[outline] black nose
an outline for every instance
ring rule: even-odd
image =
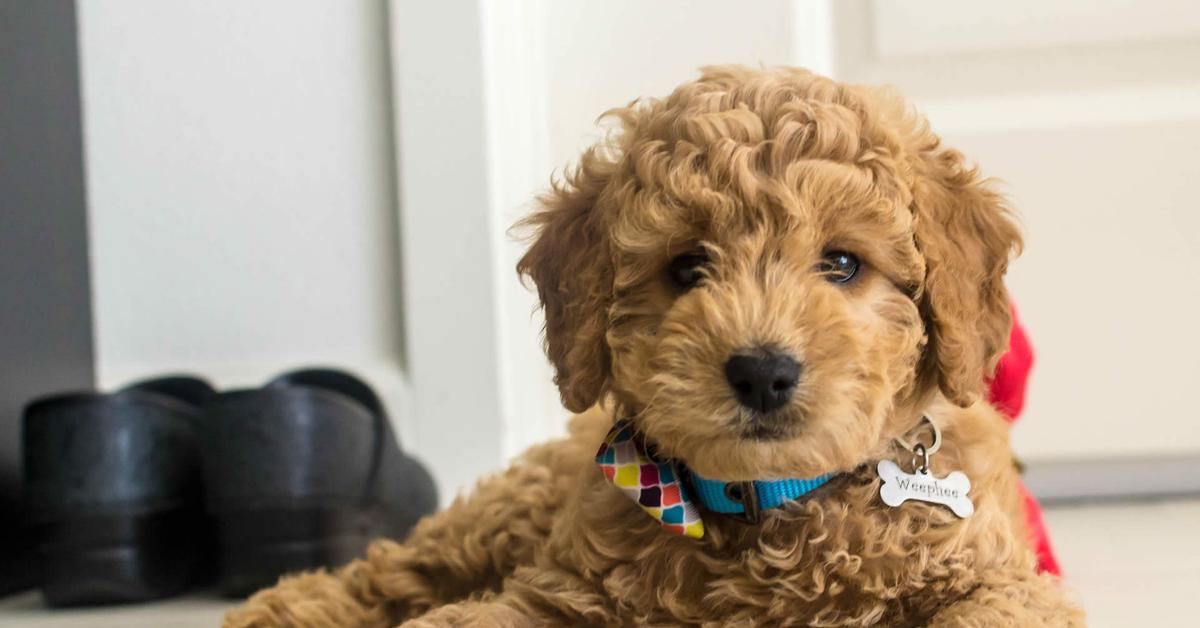
[[[745,406],[763,413],[770,412],[783,406],[789,399],[798,381],[801,370],[800,364],[790,356],[769,350],[761,350],[750,354],[739,354],[731,356],[726,363],[724,369],[726,377],[740,403]]]

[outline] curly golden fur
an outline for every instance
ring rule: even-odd
[[[715,67],[662,100],[642,100],[609,113],[620,129],[583,155],[577,167],[526,222],[537,236],[518,268],[535,283],[546,313],[546,346],[565,405],[576,412],[567,439],[533,448],[506,472],[481,482],[472,495],[421,522],[405,542],[377,541],[364,558],[336,572],[287,577],[226,617],[230,627],[280,625],[536,626],[545,625],[1079,626],[1083,616],[1050,576],[1038,575],[1026,538],[1005,421],[978,396],[1008,339],[1010,316],[1003,276],[1021,238],[1001,197],[892,92],[840,84],[801,70]],[[728,481],[841,472],[835,481],[752,524],[707,513],[703,540],[669,534],[601,476],[591,456],[616,417],[629,417],[660,450],[703,475]],[[941,506],[910,502],[893,509],[881,504],[875,460],[908,460],[893,439],[912,430],[926,413],[941,425],[945,444],[932,463],[938,476],[959,468],[971,478],[976,514],[961,520]],[[804,365],[802,377],[788,404],[764,418],[737,404],[721,366],[732,353],[765,346],[789,353]],[[709,255],[700,285],[686,291],[669,282],[666,269],[674,256],[701,248]],[[863,260],[860,272],[846,285],[827,281],[819,262],[829,250],[850,251]]]

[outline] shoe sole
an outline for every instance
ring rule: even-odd
[[[211,551],[211,543],[205,543],[205,523],[202,514],[194,510],[173,509],[135,515],[113,515],[83,516],[40,525],[39,555],[42,565],[42,589],[47,605],[57,607],[149,601],[180,593],[204,576],[204,559]]]
[[[225,513],[217,518],[217,534],[221,551],[218,559],[219,587],[222,593],[229,596],[244,596],[275,583],[280,576],[327,566],[338,566],[362,556],[370,539],[374,537],[367,514],[359,511],[327,509],[269,509]]]

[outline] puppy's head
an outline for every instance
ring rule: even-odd
[[[1003,275],[1020,238],[998,195],[986,188],[957,152],[942,148],[925,123],[892,94],[844,86],[802,71],[786,69],[711,68],[663,100],[642,101],[610,113],[620,128],[609,140],[585,152],[576,170],[544,199],[542,209],[527,219],[537,237],[517,269],[535,282],[546,314],[546,345],[566,407],[579,412],[607,395],[667,455],[681,459],[702,475],[727,480],[813,475],[858,466],[915,420],[915,414],[939,392],[958,405],[971,405],[1006,344],[1010,321]]]

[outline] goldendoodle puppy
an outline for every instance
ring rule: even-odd
[[[1005,420],[979,398],[986,379],[1008,343],[1010,311],[1003,277],[1021,239],[1003,200],[956,151],[943,147],[926,122],[889,91],[843,85],[801,70],[715,67],[662,100],[642,100],[609,113],[620,129],[582,155],[579,165],[527,221],[537,235],[518,269],[535,283],[546,313],[546,347],[565,406],[577,412],[566,439],[533,448],[505,473],[481,482],[472,494],[422,522],[405,542],[378,541],[366,557],[338,571],[287,577],[227,616],[229,626],[301,625],[525,626],[554,625],[1077,626],[1084,619],[1051,577],[1037,574],[1026,536]]]

